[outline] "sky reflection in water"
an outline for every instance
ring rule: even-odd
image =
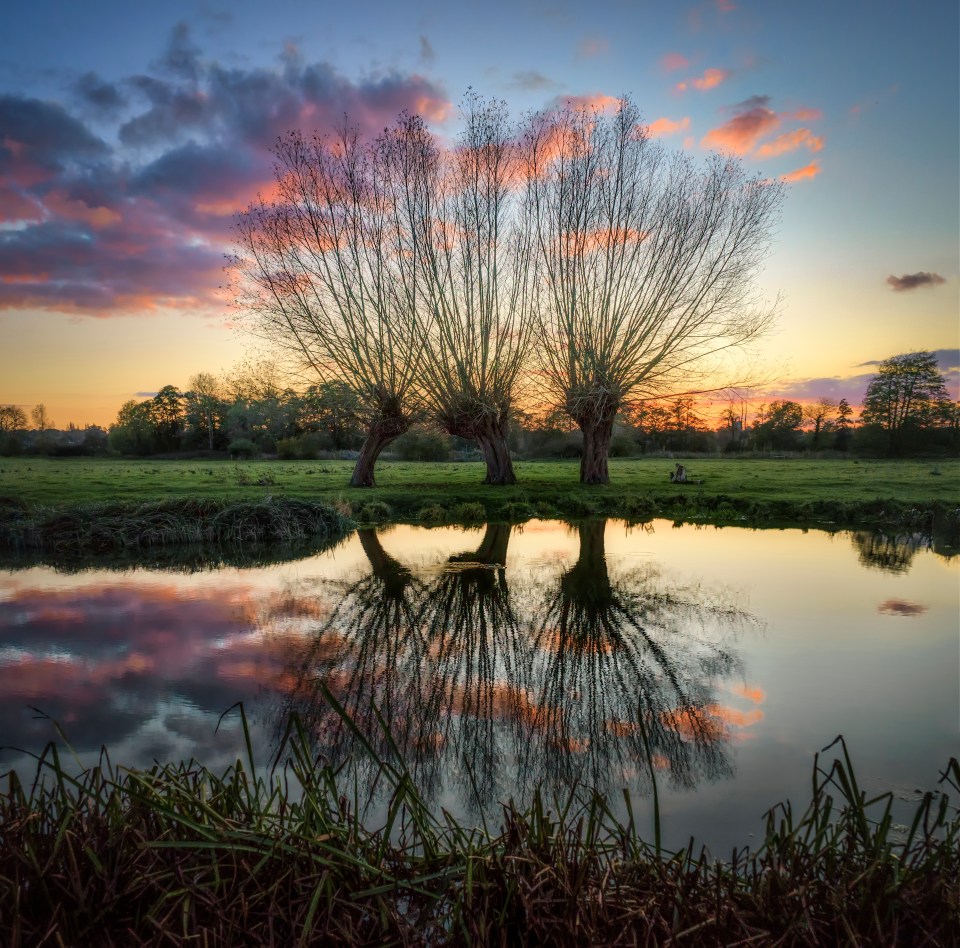
[[[389,752],[373,708],[380,709],[408,766],[427,795],[462,816],[497,815],[497,800],[526,798],[537,783],[561,792],[576,781],[614,794],[628,786],[642,820],[647,813],[652,761],[669,839],[681,846],[691,834],[720,848],[748,841],[764,809],[786,796],[804,802],[814,752],[842,731],[867,789],[931,787],[948,756],[958,752],[957,560],[865,535],[680,527],[660,521],[644,529],[595,520],[575,527],[543,522],[472,530],[403,528],[363,531],[329,554],[279,566],[181,575],[155,572],[58,574],[44,567],[0,574],[0,743],[38,751],[54,730],[30,705],[59,721],[82,760],[89,760],[105,742],[116,761],[131,765],[196,756],[215,768],[231,761],[240,748],[235,716],[214,732],[220,712],[242,699],[255,722],[259,747],[272,747],[291,709],[305,719],[318,752],[367,784],[374,772],[321,694],[326,687],[346,706],[380,751]],[[0,750],[0,768],[28,766],[24,756]]]

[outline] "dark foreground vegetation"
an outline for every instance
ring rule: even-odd
[[[40,554],[57,559],[84,558],[102,559],[147,557],[148,562],[163,558],[166,551],[181,557],[184,550],[211,562],[249,559],[253,550],[267,545],[302,550],[307,544],[320,545],[342,538],[353,524],[329,504],[302,500],[273,498],[244,502],[180,498],[140,502],[113,501],[65,507],[33,507],[13,499],[0,497],[0,550],[16,555]]]
[[[476,830],[427,809],[408,773],[381,757],[377,777],[393,789],[383,826],[367,827],[356,794],[346,795],[337,774],[313,758],[308,737],[295,719],[281,748],[282,767],[258,776],[248,739],[248,760],[215,775],[194,761],[137,772],[113,767],[108,759],[75,777],[68,774],[52,744],[40,758],[37,781],[27,788],[12,773],[0,802],[0,941],[11,947],[42,944],[389,945],[884,944],[951,945],[960,937],[960,817],[945,792],[929,792],[916,802],[909,825],[894,824],[890,792],[869,800],[857,783],[846,747],[840,739],[838,757],[825,767],[815,762],[811,805],[802,813],[783,803],[767,813],[765,838],[759,848],[716,861],[693,844],[676,854],[661,850],[655,791],[652,833],[630,818],[620,823],[601,796],[572,792],[567,800],[548,801],[536,794],[527,808],[507,804],[497,831]],[[940,779],[947,790],[960,790],[960,765],[952,758]]]

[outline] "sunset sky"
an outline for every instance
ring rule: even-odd
[[[192,373],[226,371],[248,354],[252,343],[236,330],[221,286],[234,215],[272,180],[270,144],[289,128],[322,129],[346,116],[366,131],[377,132],[404,109],[420,112],[445,138],[457,133],[458,102],[467,88],[506,100],[515,116],[570,98],[605,103],[605,97],[632,95],[656,135],[698,157],[713,149],[736,152],[751,171],[791,182],[781,224],[761,281],[768,296],[783,295],[779,328],[762,350],[780,380],[765,394],[802,400],[824,395],[858,400],[878,360],[903,352],[934,349],[957,397],[960,363],[958,6],[954,0],[811,3],[713,0],[702,2],[489,2],[484,4],[271,2],[130,4],[107,0],[73,3],[32,0],[5,8],[0,84],[0,401],[28,409],[43,401],[56,425],[112,422],[121,403],[169,384],[185,387]]]

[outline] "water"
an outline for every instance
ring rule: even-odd
[[[527,800],[535,786],[562,797],[572,785],[600,787],[622,809],[622,788],[629,790],[641,826],[650,824],[651,770],[658,783],[666,843],[680,847],[693,835],[719,853],[757,840],[764,810],[782,799],[807,802],[814,753],[843,732],[865,790],[894,789],[904,802],[935,786],[939,769],[960,750],[960,646],[958,632],[958,563],[907,538],[891,539],[865,534],[678,527],[661,520],[641,528],[599,519],[574,527],[552,522],[429,530],[405,526],[361,532],[326,554],[274,566],[187,573],[142,570],[59,573],[44,566],[0,573],[0,746],[0,768],[31,772],[30,757],[62,728],[81,764],[91,763],[105,743],[114,761],[131,767],[195,757],[217,770],[243,752],[238,716],[220,714],[242,700],[266,762],[291,710],[300,714],[324,759],[344,766],[344,779],[369,787],[375,770],[322,696],[325,687],[345,706],[381,753],[390,751],[374,709],[378,709],[425,796],[466,820],[497,819],[501,799]],[[375,823],[384,801],[374,792],[368,818]]]

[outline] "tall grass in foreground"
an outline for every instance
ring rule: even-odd
[[[393,792],[383,827],[367,830],[359,817],[359,798],[346,796],[336,774],[312,758],[307,735],[294,719],[281,749],[283,764],[266,775],[256,773],[247,727],[247,758],[217,776],[193,761],[133,771],[114,767],[107,757],[78,776],[69,776],[54,743],[39,758],[37,781],[27,789],[12,772],[0,805],[0,941],[6,945],[78,945],[189,944],[212,945],[405,945],[864,944],[956,944],[960,936],[960,819],[945,795],[928,793],[918,802],[910,827],[897,831],[891,817],[892,794],[868,799],[858,786],[845,744],[828,767],[815,762],[810,806],[800,814],[784,803],[768,812],[763,845],[718,863],[693,847],[669,854],[643,840],[633,818],[621,824],[597,794],[549,803],[536,794],[526,809],[507,804],[499,831],[474,830],[426,808],[407,772],[380,758],[378,779],[387,782]],[[960,764],[951,758],[941,782],[960,790]]]

